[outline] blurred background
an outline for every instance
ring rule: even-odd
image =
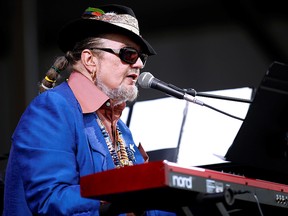
[[[37,85],[53,62],[55,57],[62,54],[57,46],[57,33],[63,24],[74,18],[79,18],[85,9],[89,6],[95,6],[103,4],[118,3],[126,5],[133,9],[139,21],[141,34],[151,43],[158,55],[149,58],[144,71],[150,72],[159,79],[183,88],[193,88],[198,92],[210,91],[245,87],[256,88],[270,65],[274,61],[288,63],[288,15],[285,1],[276,0],[260,1],[251,0],[231,1],[227,0],[157,1],[148,0],[142,1],[124,0],[120,1],[56,0],[12,0],[8,1],[0,0],[0,16],[1,20],[0,37],[1,41],[0,66],[2,81],[0,87],[1,94],[0,96],[2,117],[0,123],[0,180],[4,179],[5,169],[11,143],[10,138],[24,109],[37,94]],[[150,100],[165,97],[163,93],[150,89],[140,89],[139,101]]]

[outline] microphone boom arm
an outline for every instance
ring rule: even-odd
[[[168,84],[168,86],[177,91],[180,92],[184,93],[183,99],[187,101],[192,102],[199,105],[208,107],[209,108],[213,110],[228,116],[239,120],[244,121],[244,119],[238,117],[225,112],[209,105],[195,98],[196,95],[213,98],[219,99],[223,99],[233,101],[239,102],[252,103],[252,101],[250,100],[243,99],[230,97],[224,96],[215,95],[204,93],[198,93],[193,89],[182,89],[178,87],[171,84]]]

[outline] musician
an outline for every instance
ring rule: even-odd
[[[110,203],[100,200],[81,197],[79,181],[82,176],[117,168],[122,169],[127,166],[148,162],[148,157],[141,145],[135,145],[132,135],[129,129],[120,118],[127,101],[134,101],[139,93],[136,84],[141,69],[143,69],[149,56],[157,54],[151,46],[140,34],[138,22],[132,9],[122,5],[106,5],[104,6],[87,8],[80,19],[74,20],[63,27],[59,34],[59,48],[65,53],[56,59],[40,84],[40,94],[28,105],[17,126],[12,137],[12,145],[5,178],[5,195],[4,216],[54,215],[92,216],[121,214],[112,207],[122,203]],[[158,210],[151,210],[144,212],[131,212],[126,215],[176,215],[175,213]],[[64,70],[70,73],[69,78],[63,82],[57,83]],[[98,187],[109,187],[109,185],[101,185]]]

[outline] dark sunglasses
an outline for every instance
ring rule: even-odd
[[[137,51],[136,49],[129,47],[125,47],[118,50],[109,48],[91,48],[91,50],[95,49],[105,51],[116,55],[123,61],[129,64],[135,64],[138,59],[139,58],[140,58],[143,64],[143,68],[144,67],[148,57],[148,55]]]

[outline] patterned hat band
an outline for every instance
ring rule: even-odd
[[[106,13],[102,10],[97,8],[93,8],[89,7],[84,13],[82,17],[82,18],[87,19],[92,19],[101,21],[109,23],[126,29],[140,36],[139,28],[137,19],[134,17],[128,14],[117,14],[113,12],[108,12]]]
[[[98,8],[94,7],[88,7],[84,12],[81,17],[82,18],[75,19],[63,26],[59,32],[58,39],[58,44],[60,49],[65,53],[74,49],[75,46],[78,42],[90,37],[95,37],[104,34],[114,33],[118,33],[124,35],[128,37],[137,44],[141,47],[142,52],[148,55],[155,55],[156,53],[152,46],[141,36],[136,16],[131,8],[121,5],[113,4],[100,6]]]

